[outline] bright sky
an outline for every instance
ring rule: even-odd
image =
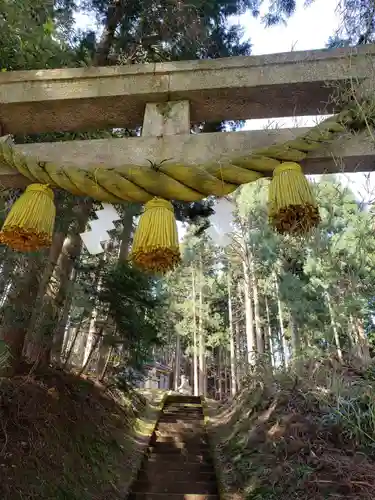
[[[339,26],[339,18],[336,12],[337,0],[316,0],[308,7],[303,6],[305,0],[299,0],[299,6],[294,16],[289,19],[286,25],[281,25],[269,28],[265,28],[259,19],[254,19],[250,12],[233,18],[233,24],[238,24],[246,30],[244,38],[252,40],[252,55],[259,55],[293,51],[321,49],[325,48],[328,40]],[[316,124],[316,117],[303,117],[298,120],[298,126],[295,118],[277,119],[277,127],[309,126]],[[268,120],[252,120],[247,122],[245,129],[261,129],[267,126],[275,126],[276,122]],[[267,6],[269,2],[265,1],[262,14],[267,11]]]
[[[337,9],[338,0],[316,0],[308,7],[304,7],[304,0],[299,0],[297,10],[294,16],[288,20],[287,25],[281,25],[270,28],[264,28],[259,19],[254,19],[250,13],[239,16],[233,19],[233,24],[239,24],[245,28],[245,38],[250,38],[252,45],[252,55],[258,55],[293,51],[321,49],[325,48],[329,38],[339,27],[340,21]],[[277,128],[288,128],[314,126],[318,120],[316,116],[309,117],[285,118],[274,120],[248,120],[243,130],[258,130],[266,127]],[[349,184],[360,200],[367,201],[375,198],[375,174],[364,174],[358,173],[341,175],[342,181]],[[265,1],[263,10],[264,14],[269,2]]]
[[[245,38],[250,38],[252,45],[252,54],[256,55],[303,50],[321,49],[325,47],[329,37],[333,35],[339,26],[339,17],[336,11],[338,0],[316,0],[308,7],[304,7],[304,0],[298,0],[299,6],[294,16],[284,25],[269,28],[265,28],[261,23],[260,19],[254,19],[249,12],[233,19],[233,24],[241,24],[245,29]],[[285,118],[272,121],[266,120],[250,120],[246,122],[245,129],[261,129],[267,126],[282,128],[286,127],[309,126],[316,124],[317,117],[305,117],[301,118]],[[370,190],[375,192],[375,178],[372,173],[368,182],[368,174],[346,174],[345,181],[349,183],[360,199],[375,198],[366,193]],[[86,16],[77,16],[77,26],[84,28],[90,27],[95,29],[96,23]],[[268,1],[264,1],[263,13],[266,9]]]

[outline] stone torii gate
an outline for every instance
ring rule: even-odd
[[[358,110],[344,109],[331,95],[342,85],[362,89],[354,101],[360,106],[361,94],[368,98],[374,74],[375,46],[364,46],[356,48],[288,53],[263,56],[237,57],[213,60],[174,62],[113,67],[11,72],[0,74],[0,120],[2,137],[0,143],[0,184],[6,187],[25,187],[32,184],[15,204],[0,235],[2,242],[18,249],[34,249],[50,242],[54,215],[52,188],[58,187],[79,195],[87,195],[104,202],[115,203],[125,201],[146,203],[143,228],[134,238],[133,259],[144,267],[158,271],[172,267],[178,260],[175,223],[169,200],[195,201],[210,195],[221,197],[233,192],[239,185],[273,174],[270,192],[270,217],[278,230],[300,233],[316,225],[320,220],[314,200],[297,162],[306,173],[370,171],[374,169],[375,149],[373,136],[364,119],[360,120],[360,133],[349,134],[354,122],[358,130]],[[315,115],[336,114],[312,129],[300,128],[195,134],[191,133],[191,122],[252,119]],[[120,127],[136,127],[143,124],[141,137],[13,145],[10,135],[63,131],[68,132]],[[35,210],[26,217],[37,198],[41,199],[44,222],[36,221]],[[150,235],[157,226],[159,237]],[[170,230],[159,229],[166,224]]]

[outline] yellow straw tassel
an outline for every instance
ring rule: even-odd
[[[319,210],[310,185],[303,173],[299,164],[292,162],[285,162],[274,169],[273,178],[269,187],[269,216],[270,222],[279,233],[287,233],[299,235],[306,233],[312,228],[317,226],[320,221]]]
[[[132,251],[130,256],[135,265],[147,271],[163,274],[169,270],[173,269],[181,260],[179,247],[177,226],[174,214],[173,206],[170,202],[160,198],[155,198],[146,203],[144,213],[141,215],[138,226],[134,236]]]
[[[51,245],[55,216],[56,211],[54,203],[54,197],[53,192],[48,186],[39,184],[31,184],[14,204],[11,209],[5,221],[2,229],[0,233],[0,242],[18,251],[34,251],[47,246]]]

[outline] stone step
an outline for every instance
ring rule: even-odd
[[[203,434],[200,436],[190,435],[192,436],[186,435],[177,434],[174,436],[163,434],[159,434],[157,433],[153,442],[160,443],[165,443],[174,444],[178,447],[183,444],[198,444],[207,445],[208,443],[207,438]]]
[[[209,442],[198,439],[190,439],[182,437],[177,438],[173,440],[171,440],[166,437],[157,437],[150,443],[150,447],[156,447],[162,449],[189,449],[194,450],[199,448],[205,450],[209,448]]]
[[[173,410],[164,410],[161,416],[168,416],[175,415],[182,416],[199,418],[204,416],[202,411],[185,410],[181,411],[173,409]]]
[[[194,423],[201,423],[203,426],[203,418],[191,416],[181,415],[162,415],[160,419],[160,423],[187,423],[185,424]]]
[[[164,404],[164,408],[172,407],[179,408],[183,408],[200,409],[203,407],[201,402],[182,401],[176,402],[171,401],[167,399]]]
[[[175,401],[169,397],[168,397],[166,401],[165,402],[165,406],[185,407],[202,407],[202,403],[200,399],[198,400],[193,400],[187,399],[189,400],[183,400]]]
[[[199,411],[189,411],[191,410],[185,411],[181,411],[173,409],[174,410],[166,410],[162,413],[161,417],[168,416],[176,416],[174,415],[181,417],[192,417],[200,419],[200,418],[204,418],[203,412]]]
[[[145,460],[142,466],[141,471],[149,471],[153,474],[161,474],[165,475],[171,472],[178,474],[180,473],[195,474],[214,474],[214,471],[212,463],[193,462],[189,463],[185,461],[175,461],[167,463],[163,460]]]
[[[164,438],[167,437],[172,440],[187,439],[206,439],[206,434],[202,428],[199,433],[199,429],[180,428],[176,429],[170,427],[168,428],[160,428],[156,429],[155,434],[156,437]]]
[[[184,425],[165,423],[162,423],[160,427],[157,428],[155,432],[160,434],[164,436],[167,434],[171,436],[171,439],[178,439],[186,436],[189,438],[194,434],[198,436],[204,436],[206,433],[206,428],[202,425],[198,426]]]
[[[131,493],[128,498],[128,500],[221,500],[220,499],[219,495],[201,494],[169,494],[167,499],[165,493]]]
[[[172,433],[187,432],[200,432],[205,433],[205,427],[202,421],[196,422],[181,422],[177,423],[165,422],[160,422],[156,427],[156,431],[167,431]]]
[[[176,418],[176,417],[172,419],[167,417],[168,418],[163,418],[162,416],[156,428],[157,429],[164,424],[176,426],[174,427],[178,428],[178,426],[184,427],[197,428],[205,429],[204,423],[204,419],[196,419],[184,420]]]
[[[187,467],[193,464],[200,464],[209,465],[213,467],[213,461],[209,455],[195,455],[190,454],[184,455],[181,453],[151,453],[148,458],[149,462],[157,461],[164,462],[166,470],[173,463],[179,464],[179,465]]]
[[[136,481],[132,485],[131,494],[128,500],[134,499],[151,500],[214,500],[219,499],[215,474],[207,438],[200,398],[177,396],[167,397],[166,404],[149,444],[148,453],[143,462]]]
[[[180,455],[186,456],[190,455],[197,456],[201,455],[206,456],[210,456],[210,450],[207,446],[205,447],[198,444],[194,445],[181,446],[177,446],[169,445],[169,443],[157,443],[153,446],[149,446],[149,453],[157,455],[163,453],[163,454]]]
[[[204,419],[203,415],[188,415],[185,413],[181,413],[175,412],[177,413],[163,413],[160,418],[161,421],[174,418],[180,420],[204,420]]]
[[[194,396],[174,395],[169,395],[166,401],[166,404],[178,403],[183,404],[201,404],[201,398],[198,396]]]
[[[166,479],[162,482],[156,482],[148,479],[143,481],[138,479],[133,486],[132,491],[135,493],[164,493],[165,495],[176,494],[217,494],[217,489],[216,482],[212,481],[205,482],[189,481],[173,481],[173,477],[168,480]]]
[[[172,408],[168,409],[166,409],[163,411],[163,415],[169,415],[174,414],[183,415],[200,417],[203,416],[203,411],[199,410],[195,410],[185,409],[183,410]]]
[[[215,473],[211,465],[207,466],[203,466],[200,464],[196,465],[192,464],[188,468],[184,467],[179,469],[175,467],[166,471],[164,467],[160,467],[155,464],[149,464],[144,465],[146,466],[140,470],[138,479],[143,481],[146,477],[154,482],[158,481],[163,482],[166,476],[171,475],[175,481],[197,481],[199,482],[216,481]]]

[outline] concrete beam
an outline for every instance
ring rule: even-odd
[[[175,163],[180,162],[200,165],[208,162],[249,155],[256,149],[287,141],[307,132],[307,128],[267,130],[222,133],[169,135],[162,137],[143,137],[119,139],[107,139],[14,145],[15,149],[27,155],[35,157],[39,160],[53,162],[58,165],[69,165],[85,169],[97,168],[99,166],[117,168],[124,164],[149,165],[149,161],[158,162],[168,159]],[[308,159],[302,162],[305,173],[314,175],[329,172],[342,172],[371,171],[375,170],[375,150],[372,137],[365,133],[354,136],[345,136],[337,140],[334,144],[309,155]],[[0,184],[6,187],[23,187],[29,183],[26,179],[4,165],[0,165]]]
[[[340,84],[354,78],[361,80],[374,77],[375,45],[367,45],[356,48],[344,48],[328,50],[292,52],[262,56],[236,57],[211,60],[120,66],[105,68],[86,68],[0,73],[0,122],[4,133],[21,134],[62,131],[84,131],[114,127],[134,127],[142,124],[145,105],[149,102],[159,103],[174,100],[188,100],[191,105],[191,118],[193,122],[267,118],[331,113],[335,110],[330,98],[333,90]]]

